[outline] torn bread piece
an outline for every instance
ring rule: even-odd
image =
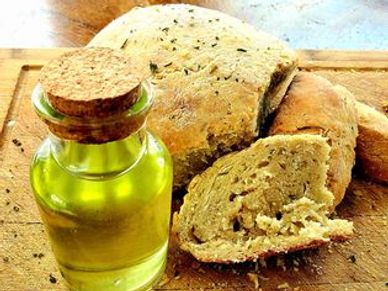
[[[290,134],[315,134],[327,137],[327,141],[331,148],[330,154],[327,184],[328,188],[334,195],[334,203],[331,212],[341,202],[345,194],[347,188],[351,180],[352,169],[355,163],[355,154],[356,140],[358,132],[357,127],[357,112],[355,106],[355,100],[352,94],[345,88],[341,86],[332,84],[324,78],[312,73],[300,72],[295,77],[285,97],[276,112],[274,120],[270,128],[269,135]]]
[[[231,263],[257,259],[280,253],[315,247],[330,241],[349,238],[353,232],[353,223],[345,220],[328,218],[329,208],[333,205],[334,197],[326,185],[330,148],[325,138],[318,135],[300,134],[302,135],[281,135],[260,139],[245,150],[227,155],[219,159],[207,170],[194,178],[190,184],[179,214],[175,213],[173,230],[177,233],[181,249],[189,252],[197,259],[204,262]]]

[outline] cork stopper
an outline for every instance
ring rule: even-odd
[[[65,54],[49,63],[42,69],[38,85],[31,96],[36,111],[39,116],[48,126],[51,132],[60,138],[86,143],[99,144],[124,138],[140,129],[144,124],[148,113],[152,105],[153,97],[152,86],[147,80],[142,81],[141,70],[137,69],[126,55],[121,52],[108,48],[83,48]]]
[[[126,110],[137,101],[139,93],[139,88],[141,80],[140,70],[136,69],[131,61],[131,59],[121,52],[108,48],[83,48],[64,54],[60,57],[50,62],[42,68],[39,80],[50,102],[56,111],[70,116],[95,118],[108,116]]]

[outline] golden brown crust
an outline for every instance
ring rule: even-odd
[[[256,261],[260,259],[266,259],[270,257],[282,254],[293,253],[299,251],[318,248],[323,246],[329,243],[330,241],[341,242],[349,240],[353,237],[352,236],[338,235],[330,236],[330,240],[315,240],[310,242],[306,244],[302,244],[294,246],[286,250],[270,250],[253,257],[246,257],[243,261]],[[214,263],[231,264],[236,263],[235,261],[225,260],[221,258],[214,260],[214,258],[201,258],[202,262]]]
[[[145,76],[149,76],[154,86],[156,94],[154,106],[148,120],[148,126],[161,137],[171,152],[174,162],[174,185],[176,189],[186,185],[194,175],[199,173],[218,157],[228,152],[248,146],[257,137],[259,128],[265,116],[269,112],[280,102],[282,90],[277,89],[288,82],[297,64],[296,55],[282,43],[270,35],[258,31],[237,19],[216,11],[189,5],[159,5],[143,8],[136,8],[114,21],[98,34],[91,42],[91,46],[106,46],[122,50],[139,64]]]
[[[357,114],[355,108],[354,101],[351,93],[344,88],[339,86],[334,86],[327,80],[311,73],[301,73],[297,74],[277,112],[269,133],[270,135],[285,134],[300,134],[304,133],[319,134],[329,138],[328,142],[331,146],[328,176],[328,187],[333,192],[335,199],[334,204],[332,209],[341,202],[351,178],[351,171],[354,164],[355,156],[354,149],[356,145],[357,127]]]
[[[58,111],[69,116],[97,118],[110,115],[127,110],[132,105],[137,101],[139,92],[139,87],[141,80],[141,76],[129,57],[121,52],[106,48],[83,48],[64,54],[58,58],[53,60],[43,67],[40,76],[40,82],[52,105]]]
[[[370,107],[360,102],[356,102],[356,106],[358,113],[359,120],[358,125],[359,134],[357,138],[357,146],[356,150],[357,158],[357,166],[366,176],[375,181],[382,183],[388,183],[388,119],[385,115]]]

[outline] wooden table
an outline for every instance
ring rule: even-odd
[[[387,217],[388,211],[388,188],[356,177],[351,184],[345,199],[338,209],[338,215],[353,220],[356,228],[356,236],[352,241],[344,244],[334,244],[317,250],[272,258],[265,263],[225,266],[198,263],[190,256],[179,251],[172,236],[167,271],[157,290],[255,290],[260,287],[267,291],[289,286],[289,290],[365,290],[387,290],[388,276],[388,257],[386,252],[388,239]],[[66,290],[57,269],[29,186],[28,169],[32,154],[47,132],[43,123],[38,120],[31,107],[29,97],[42,65],[52,58],[69,49],[58,48],[45,50],[39,49],[0,49],[0,279],[0,290]],[[12,9],[1,9],[0,14],[0,46],[36,46],[40,47],[79,46],[86,44],[96,32],[113,18],[123,13],[135,4],[146,4],[159,1],[140,1],[116,0],[114,6],[107,1],[84,0],[80,1],[30,1],[12,0]],[[381,100],[388,95],[388,52],[375,52],[299,51],[302,60],[301,67],[321,75],[348,88],[360,99],[381,111]],[[268,1],[215,1],[193,1],[209,7],[217,8],[248,19],[258,27],[263,23],[256,18],[259,5]],[[384,8],[384,1],[351,1],[345,3],[358,2],[358,10],[366,4]],[[377,42],[371,42],[371,48],[387,48],[386,39],[377,38]],[[287,35],[291,44],[303,43],[303,38],[296,33]],[[379,18],[381,11],[369,13],[372,22],[387,21]],[[299,5],[309,6],[306,1],[293,1]],[[357,13],[353,13],[353,22],[360,18]],[[292,5],[288,0],[282,5]],[[357,41],[365,40],[362,35]]]

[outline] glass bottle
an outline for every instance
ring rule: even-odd
[[[62,275],[72,290],[147,290],[159,279],[165,268],[169,233],[172,180],[172,163],[169,153],[159,138],[145,128],[146,117],[152,105],[153,93],[150,83],[145,81],[141,83],[138,101],[128,109],[112,117],[91,119],[68,116],[59,112],[50,102],[44,90],[38,85],[35,89],[32,96],[33,105],[40,118],[47,123],[51,132],[38,149],[32,161],[30,176],[32,187],[40,213],[48,234],[55,257]],[[128,135],[118,139],[114,131]],[[95,136],[104,137],[96,143]]]

